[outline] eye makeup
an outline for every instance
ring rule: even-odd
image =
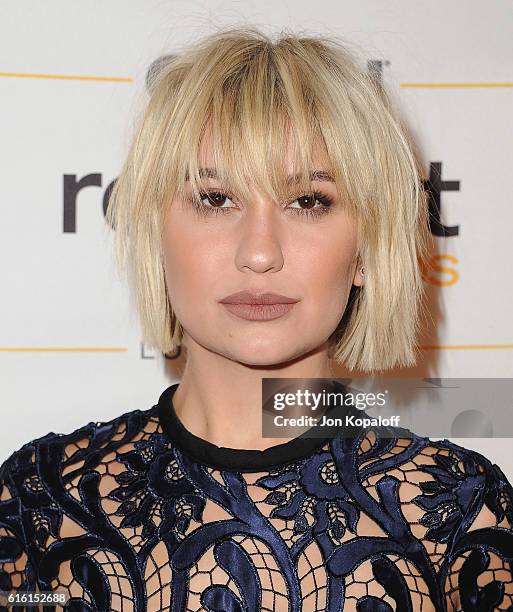
[[[315,191],[310,194],[304,194],[291,201],[283,210],[290,211],[294,214],[309,220],[322,217],[332,212],[333,204],[333,198],[326,193],[319,191]],[[233,196],[225,191],[217,189],[212,189],[200,192],[199,198],[192,196],[188,197],[188,201],[199,215],[204,217],[221,215],[230,213],[236,206],[223,207],[223,200],[231,199]],[[307,204],[311,202],[315,205],[319,202],[319,206],[312,208],[301,208],[301,204]],[[299,207],[293,207],[289,205],[298,202]],[[203,202],[207,200],[208,203]]]

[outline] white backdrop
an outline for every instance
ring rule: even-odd
[[[102,207],[107,187],[116,177],[128,144],[129,129],[136,109],[146,101],[145,77],[152,62],[220,26],[251,24],[276,33],[282,28],[342,37],[363,51],[362,57],[378,66],[384,83],[399,104],[419,146],[426,179],[440,172],[439,183],[442,225],[455,228],[452,235],[436,238],[437,250],[425,272],[432,320],[419,340],[423,357],[417,368],[405,371],[404,375],[438,377],[513,377],[512,264],[513,224],[513,191],[510,184],[513,164],[513,4],[508,0],[465,0],[412,2],[408,0],[259,1],[116,1],[0,0],[0,219],[0,262],[2,277],[0,312],[0,399],[1,405],[0,462],[23,443],[52,431],[66,433],[90,421],[107,420],[129,410],[150,408],[166,386],[178,380],[183,356],[171,361],[141,345],[139,326],[123,280],[116,277],[112,252],[112,232],[105,224]],[[513,480],[513,458],[510,439],[464,439],[456,441],[486,454]],[[82,180],[82,190],[72,187]]]

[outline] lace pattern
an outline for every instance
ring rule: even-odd
[[[501,470],[479,454],[446,441],[434,442],[399,430],[395,437],[383,438],[377,430],[365,430],[355,439],[336,437],[307,457],[256,473],[210,467],[199,463],[173,445],[160,426],[157,405],[148,410],[128,412],[108,422],[91,423],[69,434],[50,433],[26,444],[10,456],[0,468],[0,590],[65,590],[72,597],[64,610],[99,611],[267,611],[318,612],[348,610],[361,612],[420,611],[474,611],[513,610],[513,490]]]

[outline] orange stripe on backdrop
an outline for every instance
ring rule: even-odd
[[[133,82],[134,78],[130,77],[101,76],[50,74],[28,73],[0,72],[0,77],[30,78],[53,79],[77,80],[107,81],[112,82]],[[444,83],[408,82],[398,84],[403,88],[513,88],[513,82],[450,82]]]
[[[27,73],[22,73],[0,72],[0,77],[30,78],[47,79],[75,80],[94,81],[123,82],[133,82],[133,78],[129,77],[99,76],[75,75],[49,74]]]
[[[99,348],[93,347],[80,348],[64,347],[65,348],[52,347],[0,347],[0,352],[127,352],[128,348]]]

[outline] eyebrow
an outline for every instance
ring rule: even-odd
[[[335,182],[333,177],[328,171],[322,170],[317,170],[310,173],[309,178],[310,181],[328,182]],[[210,178],[217,179],[217,173],[215,169],[206,167],[207,168],[199,168],[199,176],[202,178]],[[287,179],[287,183],[290,184],[298,183],[300,179],[300,174],[294,175],[289,175]],[[188,174],[185,179],[186,181],[190,180]]]

